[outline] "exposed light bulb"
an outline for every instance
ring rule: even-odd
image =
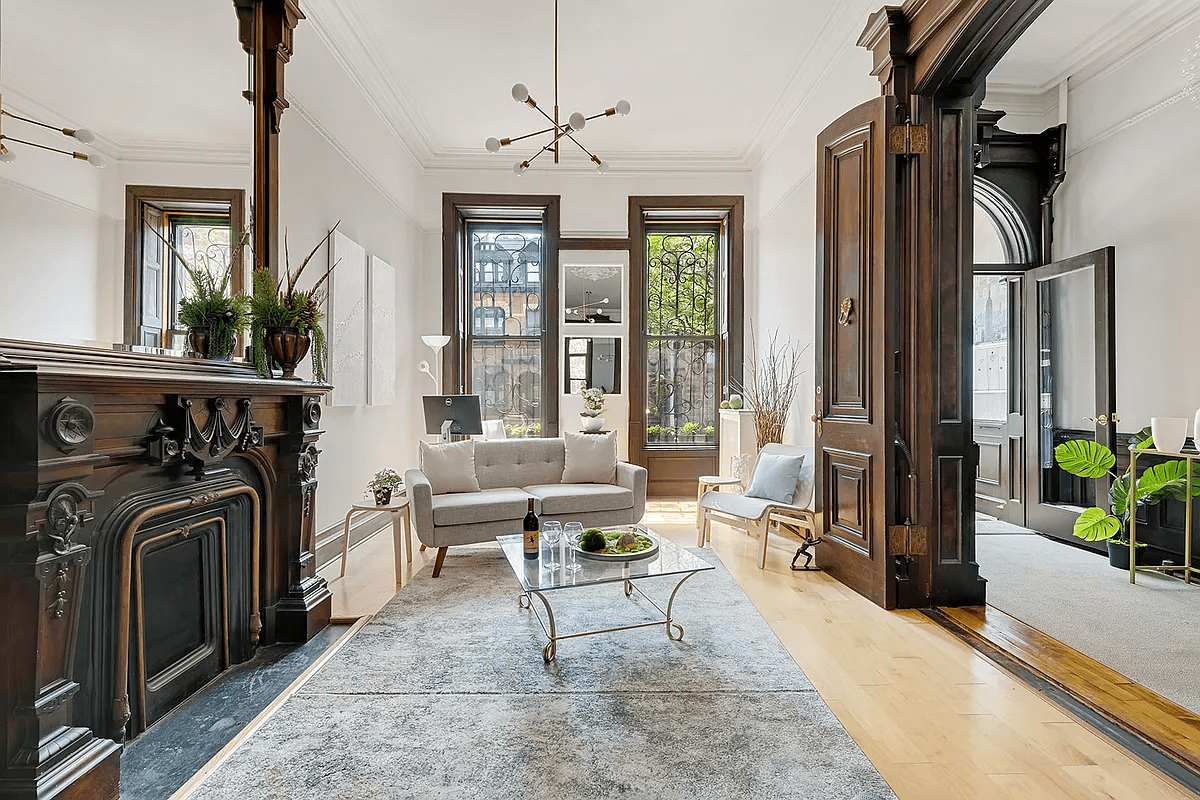
[[[586,124],[586,118],[581,112],[573,112],[569,118],[569,124],[572,130],[577,131],[583,130]]]
[[[610,302],[609,298],[605,297],[596,305],[607,304]]]
[[[489,137],[485,143],[485,147],[488,152],[495,153],[501,149],[500,140],[494,137]]]
[[[596,171],[600,174],[607,174],[610,168],[609,163],[605,161],[602,161],[596,165]]]
[[[87,158],[88,163],[98,169],[102,169],[106,167],[108,163],[107,158],[98,153],[90,153]]]
[[[529,166],[528,162],[523,161],[518,163],[514,165],[513,170],[517,176],[522,176]]]
[[[0,146],[0,162],[5,163],[9,163],[16,160],[16,155],[6,147]]]
[[[83,144],[92,144],[95,140],[95,134],[91,130],[84,128],[79,128],[74,130],[71,135]]]
[[[520,103],[525,103],[529,98],[529,92],[526,86],[521,83],[515,83],[512,88],[511,93],[514,100]]]
[[[631,106],[629,102],[625,100],[621,100],[616,103],[615,107],[616,113],[623,116],[629,114],[631,110]]]

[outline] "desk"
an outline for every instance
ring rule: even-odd
[[[342,556],[341,577],[345,576],[349,542],[351,521],[355,514],[385,511],[391,513],[393,528],[393,540],[396,583],[400,582],[402,573],[401,552],[401,541],[408,562],[412,563],[411,526],[409,515],[409,500],[405,494],[393,495],[391,503],[381,506],[373,503],[353,504],[346,516],[344,526],[344,536]]]

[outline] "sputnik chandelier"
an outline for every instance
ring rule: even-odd
[[[572,113],[565,124],[560,124],[559,117],[558,69],[559,61],[558,23],[559,17],[558,0],[554,2],[554,103],[552,116],[539,106],[523,83],[515,83],[510,94],[516,102],[525,104],[539,113],[551,123],[551,127],[516,137],[508,138],[488,138],[485,143],[486,150],[493,153],[499,152],[502,148],[522,140],[546,134],[552,134],[552,139],[532,156],[514,165],[513,171],[519,176],[529,169],[532,162],[545,152],[553,152],[554,162],[559,163],[560,149],[560,139],[567,138],[584,152],[594,164],[598,173],[603,174],[609,172],[609,164],[598,157],[580,143],[574,135],[583,130],[587,122],[602,117],[617,115],[629,115],[631,107],[628,101],[620,100],[614,106],[591,116],[586,116],[580,112]]]

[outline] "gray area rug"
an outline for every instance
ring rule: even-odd
[[[1130,585],[1127,572],[1110,567],[1106,555],[1093,553],[1039,536],[1016,535],[979,537],[975,543],[981,575],[987,579],[988,604],[1051,636],[1193,712],[1200,714],[1200,685],[1196,673],[1196,656],[1200,651],[1200,629],[1192,623],[1200,613],[1200,586],[1148,573],[1139,573],[1136,585]]]
[[[883,800],[896,797],[824,703],[795,662],[711,550],[696,551],[718,568],[692,577],[677,596],[674,615],[686,630],[683,642],[671,642],[659,627],[560,641],[555,664],[542,661],[543,631],[530,611],[518,608],[516,582],[497,546],[451,550],[440,579],[431,579],[428,566],[193,793],[195,800],[238,798],[509,798],[557,800],[568,798],[808,798],[824,800]],[[559,592],[552,599],[560,632],[646,621],[648,604],[636,594],[627,600],[619,583]],[[674,585],[673,578],[645,580],[638,584],[663,604]]]

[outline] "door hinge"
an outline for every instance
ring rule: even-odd
[[[929,153],[929,130],[927,126],[906,124],[891,126],[889,130],[888,141],[888,154],[910,155],[925,154]]]
[[[906,525],[889,526],[887,530],[888,556],[905,555],[926,555],[928,551],[928,541],[927,530],[924,526]]]

